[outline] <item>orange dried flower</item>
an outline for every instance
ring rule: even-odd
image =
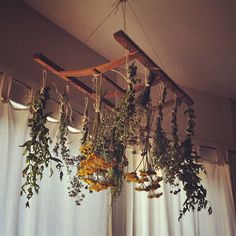
[[[128,182],[140,183],[139,179],[136,173],[137,172],[129,172],[131,173],[126,173],[125,178]]]

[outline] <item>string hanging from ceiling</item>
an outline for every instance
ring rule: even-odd
[[[50,149],[51,141],[49,131],[45,126],[47,114],[45,110],[47,102],[50,96],[50,88],[46,87],[46,73],[43,74],[43,85],[33,99],[30,105],[31,117],[28,124],[30,128],[30,139],[23,144],[26,165],[23,171],[25,182],[22,187],[22,194],[25,193],[27,198],[26,206],[29,207],[29,202],[34,193],[38,193],[39,189],[38,179],[42,179],[45,168],[50,168],[52,176],[54,163],[62,179],[65,169],[70,178],[69,195],[75,199],[77,205],[81,205],[86,189],[90,192],[110,189],[112,204],[121,193],[124,181],[134,183],[136,191],[146,191],[149,199],[160,198],[163,194],[160,189],[163,180],[173,187],[170,193],[177,194],[181,191],[185,191],[186,199],[180,212],[179,219],[188,211],[197,209],[199,211],[207,207],[210,215],[212,211],[210,202],[206,199],[207,191],[202,184],[198,174],[205,169],[199,161],[200,158],[194,150],[192,141],[195,125],[195,118],[192,106],[194,101],[136,44],[123,31],[119,31],[113,36],[129,53],[119,59],[94,67],[78,70],[67,71],[57,65],[41,54],[35,54],[34,59],[46,69],[68,82],[86,95],[85,100],[85,106],[81,126],[82,133],[81,144],[76,157],[71,157],[67,145],[68,127],[71,115],[67,85],[62,95],[56,90],[60,103],[60,116],[59,131],[56,145],[51,154]],[[124,64],[127,65],[127,76],[123,75],[127,84],[127,90],[122,89],[111,79],[106,76],[105,72],[113,70]],[[141,161],[134,170],[129,170],[129,162],[125,152],[129,146],[136,150],[141,149]],[[184,139],[180,139],[178,135],[178,124],[177,115],[182,104],[188,105],[184,113],[187,120]],[[165,118],[164,109],[168,106],[172,106],[170,123],[171,131],[171,137],[167,136],[163,124]],[[112,103],[106,95],[104,88],[104,79],[115,87],[116,104]],[[145,80],[143,84],[137,73],[137,67],[135,63],[135,58],[145,66]],[[91,123],[88,112],[88,98],[93,99],[94,113],[94,119]],[[86,83],[81,82],[78,78],[86,76],[93,77],[94,88],[90,88]],[[124,28],[126,28],[125,17],[126,1],[117,1],[112,12],[122,3],[124,15]],[[152,98],[152,88],[159,84],[160,96]],[[170,93],[174,93],[174,98],[170,100],[166,99]],[[121,95],[119,101],[117,97],[117,91]],[[179,184],[183,184],[183,190]],[[76,173],[72,172],[75,167]]]

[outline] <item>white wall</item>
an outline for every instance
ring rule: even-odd
[[[195,107],[196,121],[196,139],[212,143],[220,144],[226,147],[234,147],[236,143],[235,140],[233,129],[231,111],[231,103],[230,99],[220,96],[200,91],[187,88],[184,90],[192,97],[195,102],[194,109]]]
[[[91,49],[86,46],[77,39],[64,31],[59,27],[45,18],[21,1],[17,0],[0,0],[0,65],[4,68],[8,68],[16,73],[15,77],[20,78],[31,87],[36,88],[41,84],[42,73],[42,69],[40,65],[33,61],[33,54],[37,52],[42,53],[59,65],[68,69],[83,68],[103,63],[107,60],[99,55]],[[73,106],[78,109],[83,106],[83,101],[78,100],[78,96],[82,95],[76,90],[72,88],[70,95],[74,102]],[[61,86],[65,83],[60,79],[49,74],[49,81],[55,82]]]

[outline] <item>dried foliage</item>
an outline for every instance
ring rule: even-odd
[[[164,170],[165,180],[168,183],[172,186],[177,186],[175,187],[179,187],[178,180],[179,171],[182,160],[180,153],[180,146],[178,134],[177,118],[178,108],[181,104],[181,99],[176,98],[175,101],[171,114],[171,121],[170,119],[172,134],[172,140],[169,141],[168,150],[168,155]],[[175,194],[177,194],[180,190],[179,188],[173,192]]]
[[[25,156],[25,161],[26,165],[22,172],[23,177],[25,178],[25,182],[22,186],[21,191],[21,196],[24,192],[27,198],[26,207],[29,207],[29,201],[32,197],[34,193],[38,193],[40,187],[39,186],[38,181],[42,179],[44,170],[50,165],[50,170],[52,176],[53,173],[52,162],[55,162],[57,167],[60,169],[61,165],[61,161],[57,158],[52,157],[49,149],[52,142],[49,134],[49,130],[46,126],[47,117],[49,114],[45,112],[46,105],[49,98],[49,88],[45,87],[38,92],[33,99],[32,103],[30,105],[31,118],[29,118],[28,122],[28,126],[30,129],[30,139],[23,144],[22,146],[24,149],[23,155]]]
[[[61,94],[56,90],[59,99],[60,111],[60,117],[59,130],[57,136],[57,141],[54,148],[53,149],[54,154],[59,157],[59,152],[65,164],[67,169],[67,173],[70,174],[71,170],[70,171],[70,166],[68,165],[68,161],[70,157],[70,151],[68,147],[68,131],[69,133],[68,127],[70,120],[71,115],[71,111],[69,101],[68,93],[67,88],[68,88],[67,86],[63,94]],[[60,171],[60,179],[62,180],[63,175],[62,166],[57,166]]]
[[[169,140],[168,140],[164,131],[162,127],[163,115],[163,106],[166,100],[167,93],[167,89],[165,88],[164,87],[163,92],[161,98],[159,101],[157,109],[157,115],[156,130],[155,132],[153,150],[155,158],[154,159],[154,164],[156,169],[161,169],[165,171],[163,172],[167,172],[166,168],[168,168],[169,164],[168,152],[169,144]]]
[[[123,172],[124,168],[128,163],[125,154],[126,148],[129,143],[135,141],[135,137],[134,128],[137,124],[136,118],[135,99],[135,93],[134,86],[137,82],[136,72],[137,68],[133,63],[129,68],[129,80],[130,82],[126,93],[115,109],[110,113],[103,111],[102,104],[102,99],[100,98],[97,106],[92,135],[92,138],[88,139],[81,147],[81,161],[78,166],[78,175],[82,177],[82,179],[88,186],[91,191],[98,191],[110,188],[112,199],[113,202],[120,193],[123,181]]]
[[[195,118],[193,109],[191,107],[185,111],[188,119],[188,124],[186,130],[186,139],[182,142],[181,147],[182,160],[180,172],[179,176],[179,180],[183,183],[183,189],[186,194],[186,199],[183,205],[183,210],[180,211],[179,219],[181,219],[184,214],[188,211],[197,209],[199,211],[206,208],[209,202],[206,200],[207,190],[203,186],[200,179],[199,174],[201,171],[205,171],[202,164],[198,163],[199,156],[193,151],[193,146],[191,136],[194,135],[194,129],[195,125],[194,118]],[[208,207],[208,213],[211,214],[212,212],[211,206]]]
[[[141,92],[137,99],[137,104],[141,107],[145,109],[146,109],[146,107],[150,105],[151,97],[150,99],[151,91],[151,86],[153,83],[156,76],[151,70],[148,77],[148,78],[146,82],[145,87]]]
[[[167,88],[163,87],[161,96],[156,106],[152,105],[151,94],[151,87],[157,74],[150,72],[143,91],[136,97],[135,85],[140,82],[137,76],[137,68],[134,63],[129,66],[128,75],[128,87],[124,95],[112,112],[107,112],[103,105],[104,92],[102,91],[101,78],[96,77],[96,92],[95,115],[92,129],[90,130],[88,114],[88,107],[86,102],[82,123],[83,134],[81,140],[80,154],[72,159],[67,145],[69,119],[70,121],[68,93],[58,94],[60,98],[60,123],[56,146],[53,151],[57,155],[61,154],[69,174],[73,174],[72,168],[77,169],[70,179],[69,196],[76,198],[76,204],[80,205],[85,196],[83,189],[87,189],[90,193],[110,189],[112,202],[120,195],[124,180],[136,184],[135,190],[147,192],[150,199],[162,197],[163,193],[160,190],[162,180],[172,187],[171,193],[177,194],[181,191],[180,182],[186,194],[186,199],[180,212],[179,220],[188,211],[197,209],[199,211],[206,208],[209,203],[206,199],[207,191],[202,185],[199,175],[201,171],[205,172],[203,166],[198,161],[200,157],[193,151],[192,138],[195,126],[193,108],[188,108],[185,112],[187,119],[186,138],[181,142],[178,136],[177,114],[182,100],[176,97],[172,110],[170,119],[171,131],[171,137],[167,136],[163,126],[164,115],[163,111],[167,97]],[[26,180],[22,188],[22,193],[26,193],[28,200],[33,196],[33,191],[37,193],[39,189],[38,178],[42,178],[44,169],[54,161],[62,179],[62,164],[59,159],[52,157],[49,148],[51,141],[48,130],[45,125],[46,121],[45,107],[49,97],[49,87],[38,92],[31,105],[32,116],[28,124],[31,129],[30,135],[31,139],[24,144],[26,160],[26,166],[22,173]],[[127,173],[128,161],[126,157],[126,150],[129,145],[133,146],[138,145],[142,147],[141,160],[136,169]],[[152,137],[152,130],[155,114],[157,114],[154,135]],[[211,214],[212,210],[210,205],[207,211]],[[25,206],[30,206],[28,201]]]

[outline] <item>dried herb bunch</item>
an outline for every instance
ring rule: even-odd
[[[113,185],[110,173],[113,165],[113,161],[107,156],[106,149],[106,145],[105,138],[106,140],[105,131],[104,120],[102,103],[104,94],[101,88],[101,78],[97,76],[95,81],[96,97],[96,103],[94,104],[95,112],[95,116],[91,136],[88,135],[89,130],[88,129],[87,104],[86,105],[85,112],[83,118],[83,135],[81,141],[82,145],[80,148],[81,155],[79,155],[79,161],[77,167],[77,172],[78,180],[82,181],[86,189],[89,189],[90,192],[95,191],[99,191],[104,190],[108,188]]]
[[[172,140],[169,141],[168,156],[168,160],[166,164],[166,168],[164,169],[165,173],[165,181],[169,183],[170,185],[175,187],[179,186],[178,181],[178,177],[182,160],[180,153],[180,143],[178,135],[178,130],[177,119],[178,109],[181,104],[181,99],[177,98],[175,98],[174,106],[173,106],[171,114],[171,118],[170,120],[171,126]],[[178,188],[177,190],[171,191],[171,193],[177,194],[181,190]]]
[[[89,134],[89,123],[88,108],[88,97],[86,97],[85,100],[85,108],[84,113],[82,119],[82,126],[81,124],[83,135],[81,139],[81,143],[82,145],[88,140]]]
[[[165,102],[167,94],[167,90],[166,87],[164,87],[161,98],[160,99],[157,108],[157,116],[156,129],[154,139],[154,145],[153,149],[154,157],[154,164],[156,169],[161,169],[164,171],[164,175],[168,170],[167,169],[169,165],[168,151],[169,147],[169,141],[166,136],[165,132],[162,126],[163,116],[164,116],[163,111],[163,106]]]
[[[80,149],[82,155],[81,160],[78,167],[78,175],[83,181],[87,186],[90,191],[99,191],[107,189],[115,184],[114,183],[111,177],[111,170],[114,165],[114,161],[112,159],[107,153],[107,146],[106,137],[105,133],[107,128],[104,114],[105,112],[103,109],[103,98],[105,93],[102,90],[101,81],[101,77],[98,77],[95,82],[96,82],[96,89],[97,97],[95,105],[94,103],[95,113],[95,117],[93,125],[92,135],[88,138],[86,142],[84,142]]]
[[[161,187],[160,182],[161,182],[163,178],[157,175],[157,173],[155,169],[154,168],[151,153],[150,135],[152,123],[152,109],[150,106],[149,102],[145,104],[144,110],[146,117],[146,123],[145,128],[141,129],[144,131],[142,140],[144,145],[143,149],[141,153],[142,158],[141,161],[134,172],[126,173],[125,177],[128,182],[131,182],[139,184],[135,189],[135,190],[140,191],[144,191],[149,192],[148,198],[158,198],[164,193],[160,192],[155,192]],[[139,172],[137,175],[137,171]]]
[[[67,164],[70,166],[76,167],[76,174],[71,178],[70,179],[70,187],[68,187],[69,192],[69,196],[75,198],[76,206],[80,206],[82,202],[85,197],[84,191],[82,190],[90,188],[88,186],[84,184],[83,177],[78,174],[80,169],[80,164],[85,158],[82,154],[78,156],[73,158],[68,159]],[[82,136],[80,140],[82,146],[81,149],[88,141],[89,143],[89,124],[88,105],[88,97],[86,97],[85,100],[85,106],[84,113],[82,117],[82,121],[81,125],[82,129]],[[92,192],[90,189],[90,193]]]
[[[199,211],[207,206],[208,202],[206,199],[206,190],[201,184],[201,180],[198,176],[200,171],[204,171],[203,166],[197,162],[198,158],[199,158],[193,150],[191,138],[194,133],[194,126],[195,128],[193,108],[189,108],[185,113],[188,118],[188,125],[186,129],[187,138],[181,143],[178,136],[178,130],[177,119],[178,109],[181,104],[181,99],[176,98],[172,109],[170,122],[171,124],[172,139],[168,138],[162,126],[163,116],[164,118],[163,109],[167,94],[167,89],[164,88],[157,107],[157,119],[153,145],[153,158],[150,154],[151,146],[149,138],[152,125],[153,109],[150,97],[150,91],[146,86],[138,98],[136,107],[139,116],[146,116],[146,126],[138,125],[141,135],[140,140],[144,147],[141,154],[142,158],[141,162],[135,170],[126,174],[125,177],[128,182],[139,184],[135,189],[138,191],[145,191],[149,192],[149,198],[158,198],[163,194],[154,192],[160,187],[160,182],[162,179],[175,189],[170,192],[176,194],[178,194],[181,190],[179,186],[180,181],[183,183],[187,198],[183,205],[183,210],[180,211],[180,219],[187,211],[196,209]],[[160,170],[163,170],[163,178],[158,176],[156,172]],[[210,215],[212,213],[211,206],[208,210]]]
[[[85,186],[80,178],[77,174],[75,174],[70,181],[71,186],[69,187],[68,188],[69,192],[69,196],[75,198],[75,202],[78,207],[79,205],[80,207],[81,203],[85,197],[85,194],[83,192],[83,188],[87,189],[89,188]]]
[[[31,117],[28,121],[28,126],[30,129],[30,139],[23,144],[22,146],[24,149],[23,155],[25,156],[25,160],[26,166],[22,172],[25,182],[21,189],[21,196],[24,192],[27,198],[26,207],[29,207],[29,201],[32,197],[34,193],[38,193],[40,187],[37,181],[42,179],[44,169],[50,165],[51,176],[53,173],[52,166],[52,162],[61,163],[59,159],[52,157],[51,152],[50,154],[49,146],[52,142],[52,141],[49,135],[49,130],[46,126],[47,117],[50,113],[45,113],[46,104],[49,99],[49,87],[45,87],[38,91],[30,105],[30,109]]]
[[[136,141],[136,129],[138,122],[139,124],[139,119],[136,107],[135,100],[135,92],[134,85],[140,82],[137,76],[137,68],[133,62],[129,67],[128,73],[129,77],[128,90],[127,88],[126,93],[119,103],[115,110],[113,112],[108,123],[111,124],[111,137],[110,144],[111,144],[109,149],[112,150],[111,155],[116,164],[112,170],[112,178],[114,181],[114,187],[111,188],[112,199],[115,199],[120,193],[123,183],[124,167],[128,165],[128,161],[125,154],[126,150],[128,144],[134,144]]]
[[[186,139],[182,142],[181,147],[181,151],[182,159],[181,168],[179,176],[179,180],[183,183],[183,188],[186,194],[186,199],[183,205],[183,210],[180,211],[179,219],[181,219],[186,212],[192,210],[193,212],[196,208],[198,212],[199,211],[206,208],[209,203],[206,199],[207,191],[201,183],[201,178],[197,175],[202,171],[206,173],[202,164],[198,163],[199,157],[193,150],[193,146],[191,138],[194,134],[194,130],[195,124],[194,117],[195,119],[193,108],[188,108],[185,112],[188,120],[188,124],[186,130]],[[208,212],[210,215],[213,209],[209,205]]]
[[[155,81],[156,75],[153,73],[155,72],[150,71],[148,77],[146,82],[145,80],[145,87],[138,97],[137,100],[138,105],[142,108],[146,109],[147,106],[150,106],[151,97],[150,99],[151,91],[151,84],[152,86],[154,79]]]
[[[57,89],[56,90],[57,95],[58,95],[60,107],[60,117],[59,130],[57,136],[57,141],[53,150],[56,156],[59,156],[59,151],[67,169],[67,173],[70,174],[71,171],[69,166],[70,162],[69,157],[70,159],[70,151],[68,147],[68,131],[69,133],[68,126],[70,121],[71,115],[71,108],[69,102],[69,98],[68,93],[69,85],[67,85],[63,93],[61,94],[59,93]],[[60,179],[62,179],[63,175],[62,166],[59,162],[56,167],[60,170]]]
[[[81,147],[81,160],[78,166],[78,175],[88,187],[92,191],[98,191],[110,188],[113,202],[120,193],[123,180],[123,169],[128,163],[125,154],[126,148],[129,142],[133,142],[135,138],[133,133],[135,125],[139,122],[136,121],[135,94],[134,85],[138,81],[136,74],[137,67],[133,64],[129,66],[129,84],[126,93],[117,106],[111,113],[107,113],[102,106],[102,96],[98,97],[95,107],[96,112],[95,117],[92,134],[92,138],[88,138]],[[101,95],[101,91],[99,91]]]
[[[53,150],[56,156],[61,155],[70,178],[69,196],[74,197],[77,205],[80,205],[85,196],[84,189],[91,193],[109,189],[111,193],[112,203],[120,194],[124,179],[129,182],[136,183],[135,190],[147,192],[150,199],[158,198],[164,194],[160,191],[162,179],[172,187],[171,193],[178,194],[181,190],[178,184],[182,184],[186,195],[186,199],[180,212],[179,219],[188,211],[200,210],[204,209],[210,204],[206,199],[207,191],[202,185],[199,175],[201,171],[205,172],[203,166],[198,161],[199,157],[193,150],[192,138],[195,126],[193,108],[188,108],[185,112],[187,119],[186,138],[181,142],[178,136],[178,121],[177,116],[182,100],[176,97],[172,110],[170,121],[172,137],[167,136],[163,126],[164,114],[163,110],[167,99],[167,88],[161,84],[162,92],[156,107],[152,105],[151,94],[151,87],[157,74],[151,71],[145,82],[145,87],[137,97],[136,94],[135,85],[140,82],[137,76],[137,67],[133,62],[128,69],[128,87],[124,95],[113,110],[109,113],[103,105],[104,93],[102,89],[102,75],[95,75],[95,87],[96,97],[94,106],[95,114],[92,128],[90,129],[88,114],[88,99],[86,99],[82,123],[82,132],[80,154],[76,157],[70,157],[70,152],[67,144],[68,134],[68,125],[70,121],[71,113],[67,88],[62,95],[57,91],[60,102],[60,124],[56,144]],[[23,171],[23,176],[26,180],[22,187],[21,193],[25,193],[27,198],[26,206],[28,207],[34,192],[38,193],[39,189],[38,180],[42,178],[44,169],[49,166],[53,175],[52,162],[56,162],[56,167],[60,172],[60,179],[63,175],[62,168],[62,161],[52,156],[49,150],[49,146],[52,142],[49,136],[49,131],[46,127],[46,119],[49,114],[45,113],[46,104],[49,99],[49,88],[45,87],[38,92],[32,102],[30,109],[32,116],[27,123],[30,128],[30,139],[23,144],[26,166]],[[129,145],[141,145],[141,160],[135,170],[127,172],[129,167],[126,155],[126,150]],[[153,120],[157,112],[154,136],[152,134]],[[212,213],[211,205],[207,212]],[[161,170],[162,176],[158,175]]]

